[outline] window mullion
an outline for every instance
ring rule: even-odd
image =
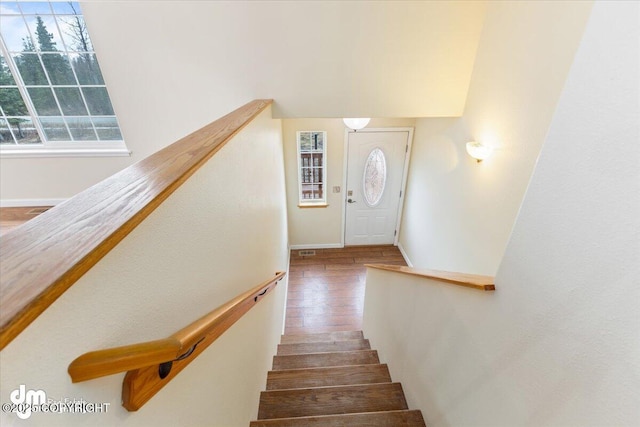
[[[4,110],[0,104],[0,119],[1,117],[4,121],[5,120],[7,127],[11,136],[13,144],[16,145],[18,144],[14,133],[9,123],[9,120],[4,112]]]
[[[60,40],[62,44],[63,50],[66,54],[66,56],[76,83],[74,87],[78,88],[81,98],[88,115],[87,116],[92,124],[92,131],[98,141],[98,137],[94,122],[87,102],[78,77],[75,66],[73,65],[71,55],[72,52],[67,45],[64,37],[62,37],[63,32],[59,23],[59,16],[54,11],[53,15],[55,24],[58,32],[61,36]],[[68,125],[66,117],[61,109],[61,114],[63,114],[65,118],[63,120],[68,129],[70,138],[75,141],[75,139]],[[91,53],[88,51],[82,52],[87,54]],[[81,53],[73,51],[73,53],[83,54]]]
[[[46,145],[46,140],[44,131],[30,97],[28,94],[26,86],[19,72],[12,56],[10,54],[1,33],[0,35],[0,49],[2,52],[9,69],[12,74],[18,90],[23,99],[28,112],[32,120],[31,120],[41,140],[41,144]],[[9,127],[15,142],[18,146],[17,140],[10,126]]]
[[[48,116],[38,115],[38,122],[41,117],[60,117],[66,129],[70,139],[73,140],[73,136],[72,135],[63,111],[62,106],[58,98],[56,88],[62,86],[54,86],[44,61],[42,51],[37,51],[37,54],[46,77],[49,84],[49,89],[50,89],[59,112],[60,112],[60,116]],[[44,140],[46,146],[50,144],[48,140]]]

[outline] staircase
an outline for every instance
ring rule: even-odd
[[[283,335],[273,362],[273,370],[268,373],[266,390],[261,395],[257,420],[250,423],[250,427],[285,427],[330,426],[369,427],[409,426],[426,427],[420,410],[408,410],[401,383],[392,383],[387,365],[379,363],[377,352],[370,349],[369,341],[363,338],[362,331],[297,335]]]

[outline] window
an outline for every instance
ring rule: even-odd
[[[97,60],[78,2],[27,2],[3,1],[0,7],[0,152],[3,156],[12,155],[71,155],[104,154],[109,155],[128,154]]]
[[[380,202],[384,193],[387,178],[386,159],[383,151],[379,148],[374,148],[370,153],[365,164],[363,175],[363,191],[365,202],[369,207],[376,207]]]
[[[320,131],[301,131],[297,133],[298,164],[299,174],[299,201],[301,206],[326,205],[326,132]]]

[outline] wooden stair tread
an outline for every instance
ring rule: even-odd
[[[274,390],[261,392],[260,403],[258,413],[258,419],[282,418],[337,414],[399,410],[408,409],[406,401],[400,383],[383,383],[379,384],[355,385],[279,390]]]
[[[271,371],[267,375],[267,390],[274,390],[300,388],[318,387],[344,385],[356,385],[391,382],[390,374],[386,364],[370,364],[366,365],[362,365],[327,367]]]
[[[308,427],[306,426],[338,427],[426,427],[420,410],[395,410],[393,411],[375,412],[317,416],[288,418],[271,419],[251,421],[250,427]]]
[[[276,355],[273,359],[273,370],[293,369],[304,368],[322,367],[355,365],[374,364],[379,364],[379,358],[376,350],[358,350],[354,351],[332,352],[289,355]]]
[[[299,334],[281,335],[281,344],[293,343],[316,342],[345,340],[360,339],[364,339],[363,332],[361,331],[333,331],[335,332],[303,334]]]
[[[362,350],[370,349],[369,340],[363,339],[355,339],[351,340],[330,341],[322,342],[296,343],[278,344],[277,355],[305,354],[308,353],[335,352],[343,351]]]
[[[371,350],[369,341],[364,338],[362,331],[340,331],[334,332],[288,335],[283,335],[276,355],[273,359],[273,370],[268,372],[266,391],[261,393],[257,420],[251,422],[250,427],[305,427],[309,426],[338,427],[426,427],[420,410],[409,410],[401,385],[392,382],[387,364],[380,364],[377,351]]]

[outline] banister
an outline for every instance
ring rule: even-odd
[[[278,272],[274,277],[237,296],[168,337],[163,339],[85,353],[72,361],[67,370],[74,383],[127,371],[123,386],[123,406],[129,410],[137,410],[169,381],[249,310],[285,276],[286,272]]]
[[[255,100],[97,184],[2,236],[0,259],[0,350],[6,346],[59,297],[125,237],[245,126],[271,104],[272,100]]]
[[[495,291],[494,277],[490,276],[453,272],[424,269],[419,269],[410,267],[393,265],[373,264],[366,264],[365,266],[371,268],[399,273],[425,278],[441,281],[461,286],[484,291]]]

